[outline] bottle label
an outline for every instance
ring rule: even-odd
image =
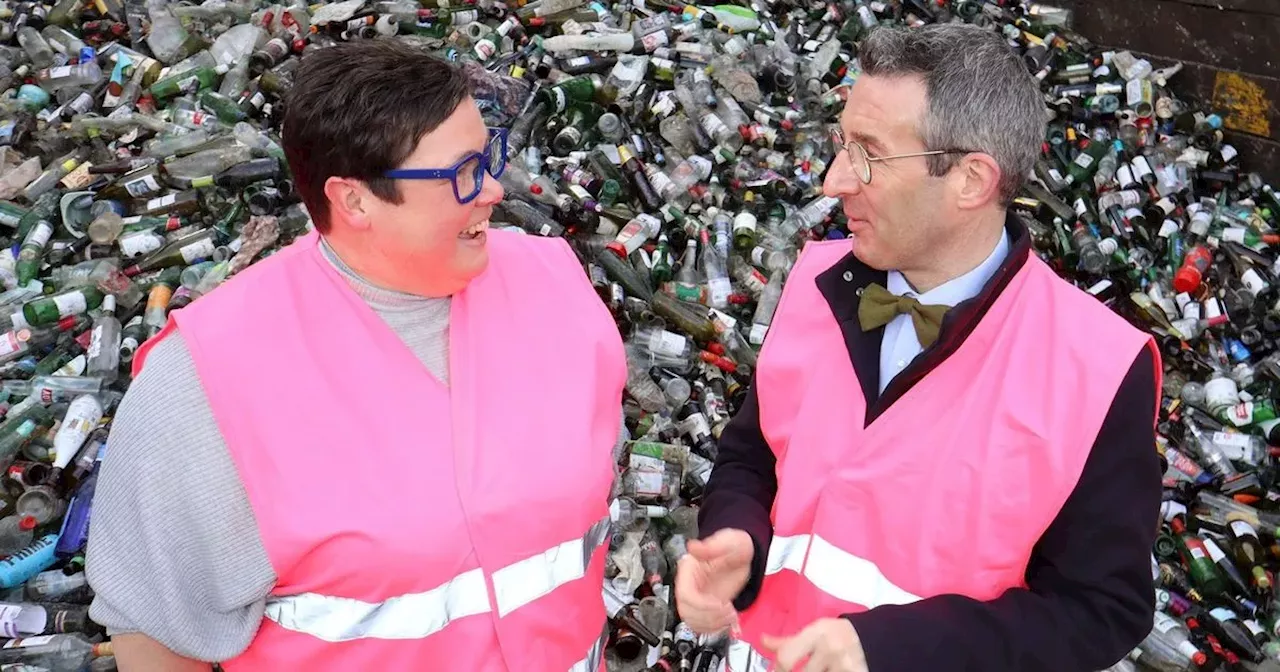
[[[734,232],[753,233],[757,228],[757,219],[754,214],[744,211],[739,213],[734,219],[733,228]]]
[[[22,345],[22,341],[18,337],[17,330],[12,330],[0,335],[0,357],[4,357],[10,355],[19,351]]]
[[[649,340],[649,349],[655,354],[677,357],[683,354],[688,345],[687,339],[683,336],[664,330],[655,330]]]
[[[53,296],[52,300],[57,308],[58,312],[60,318],[83,313],[87,310],[87,303],[84,295],[80,290]]]
[[[1221,622],[1228,622],[1235,619],[1236,617],[1234,613],[1228,609],[1220,607],[1215,607],[1209,611],[1210,615]]]
[[[1265,636],[1266,632],[1252,619],[1244,619],[1242,622],[1251,633],[1256,636]]]
[[[1203,546],[1189,543],[1188,548],[1190,554],[1193,559],[1205,559],[1207,554]]]
[[[198,261],[212,257],[215,251],[215,247],[211,238],[204,238],[180,248],[180,253],[184,261],[188,264],[192,264]]]
[[[1136,182],[1129,167],[1126,165],[1122,165],[1117,168],[1116,175],[1118,182],[1122,189],[1125,189],[1135,184]]]
[[[1074,163],[1083,169],[1088,169],[1094,164],[1095,160],[1091,155],[1086,152],[1081,152],[1075,159]]]
[[[127,257],[134,257],[150,253],[159,249],[163,246],[163,238],[147,232],[142,232],[137,234],[119,238],[117,242],[122,254]]]
[[[23,246],[32,245],[40,247],[44,247],[47,243],[52,233],[52,227],[47,221],[41,220],[30,232]]]
[[[766,336],[770,325],[760,324],[753,324],[749,333],[749,342],[753,345],[762,345]]]
[[[56,635],[48,635],[44,636],[32,637],[25,638],[13,639],[5,644],[2,648],[6,649],[32,647],[38,646],[50,643],[55,639]]]
[[[700,118],[700,124],[708,136],[719,141],[720,135],[728,132],[728,127],[714,113],[706,112]]]
[[[104,328],[102,324],[92,330],[90,346],[87,350],[87,354],[90,359],[97,358],[101,352]]]
[[[1255,269],[1250,268],[1241,274],[1242,285],[1252,294],[1256,295],[1266,289],[1269,285]]]
[[[703,437],[709,437],[711,433],[709,425],[705,416],[701,413],[693,413],[679,424],[680,431],[688,436],[695,441]]]
[[[71,76],[73,70],[73,66],[61,66],[59,67],[55,67],[48,70],[48,79],[54,79]]]
[[[1096,297],[1114,285],[1110,280],[1103,279],[1088,289],[1087,293]]]
[[[650,53],[661,47],[668,45],[669,41],[667,34],[662,30],[647,34],[641,38],[641,43],[645,51]]]
[[[1184,639],[1177,643],[1176,648],[1188,658],[1194,660],[1203,654],[1190,640]]]
[[[1251,537],[1256,539],[1257,535],[1252,525],[1242,520],[1235,520],[1230,523],[1230,527],[1235,534],[1239,537]]]
[[[1133,172],[1137,179],[1141,180],[1148,176],[1153,175],[1153,171],[1147,159],[1143,155],[1138,155],[1132,160],[1131,164],[1133,168]]]
[[[1159,236],[1163,238],[1168,238],[1181,229],[1177,222],[1170,219],[1165,219],[1158,233]]]
[[[86,162],[81,164],[75,169],[62,178],[61,182],[68,190],[80,190],[90,184],[96,179],[95,175],[90,174],[91,163]]]
[[[1154,613],[1154,629],[1161,633],[1166,633],[1176,628],[1180,625],[1177,620],[1159,611],[1154,612]]]
[[[148,174],[129,181],[124,184],[125,188],[130,195],[137,198],[159,191],[161,188],[155,179],[153,175]]]
[[[732,282],[726,277],[709,280],[708,287],[712,305],[722,306],[727,302],[729,297],[732,293]]]
[[[188,93],[193,93],[199,89],[200,83],[198,76],[193,75],[177,82],[176,86],[181,92]]]
[[[178,194],[171,194],[166,196],[149,200],[146,204],[144,210],[151,211],[158,210],[173,205],[177,200]]]
[[[1220,376],[1211,380],[1204,385],[1206,400],[1210,409],[1233,405],[1240,401],[1238,388],[1234,380]]]
[[[1221,562],[1225,560],[1226,556],[1216,544],[1210,540],[1206,539],[1204,542],[1204,546],[1208,551],[1210,558],[1215,562]]]

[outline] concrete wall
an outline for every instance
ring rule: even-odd
[[[1184,70],[1173,78],[1170,86],[1179,96],[1204,101],[1224,118],[1226,141],[1239,149],[1246,169],[1261,172],[1271,183],[1280,187],[1280,0],[1049,0],[1045,3],[1073,9],[1075,30],[1104,48],[1128,49],[1162,67],[1178,61],[1184,63]]]

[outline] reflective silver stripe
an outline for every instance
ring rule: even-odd
[[[718,668],[718,672],[764,672],[768,670],[769,663],[767,659],[751,647],[747,642],[739,640],[732,640],[728,648],[727,655]]]
[[[309,593],[269,598],[264,615],[284,628],[333,642],[366,638],[383,639],[413,639],[424,638],[441,630],[454,620],[491,611],[482,569],[477,568],[461,574],[439,587],[423,592],[397,596],[380,603],[372,603],[354,599]]]
[[[483,569],[477,568],[460,574],[441,586],[428,591],[392,597],[380,603],[309,593],[268,598],[265,617],[288,629],[333,642],[361,639],[415,639],[427,637],[441,630],[454,620],[491,611]],[[607,538],[611,520],[606,517],[595,523],[582,537],[560,544],[549,550],[499,569],[492,574],[495,600],[500,618],[571,581],[583,578],[593,553]]]
[[[493,572],[492,577],[495,599],[499,617],[505,617],[516,609],[546,595],[561,586],[584,577],[592,555],[596,549],[606,538],[611,520],[606,517],[595,523],[582,537],[564,542],[546,551],[509,565]]]
[[[771,545],[766,565],[766,576],[786,569],[803,575],[817,588],[838,599],[871,608],[892,604],[900,605],[920,601],[920,597],[894,584],[873,561],[844,551],[818,535],[803,534],[787,537],[775,537]]]
[[[804,575],[819,589],[841,600],[861,605],[869,609],[885,605],[901,605],[920,601],[920,597],[907,591],[893,583],[873,561],[846,552],[814,534],[804,569]]]
[[[766,563],[765,575],[777,573],[785,568],[800,574],[811,535],[803,534],[788,537],[784,536],[775,536],[771,543]]]
[[[602,635],[592,645],[585,658],[577,662],[569,668],[569,672],[598,672],[603,658],[606,641],[606,635]]]

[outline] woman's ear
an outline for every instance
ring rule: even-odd
[[[372,224],[371,207],[374,202],[374,196],[363,182],[356,179],[336,176],[328,178],[324,186],[324,192],[329,204],[330,222],[341,221],[352,228],[367,229]]]

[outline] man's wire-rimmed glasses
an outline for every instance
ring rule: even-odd
[[[833,132],[833,136],[837,143],[846,151],[855,173],[864,184],[870,184],[872,176],[871,169],[871,163],[896,159],[951,154],[961,154],[978,153],[978,150],[955,148],[901,154],[877,157],[870,156],[865,147],[858,140],[845,139],[841,130],[837,127]]]

